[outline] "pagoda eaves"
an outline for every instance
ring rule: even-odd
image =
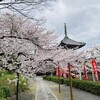
[[[65,48],[66,49],[78,49],[86,45],[86,43],[76,41],[71,39],[67,36],[66,23],[65,24],[65,36],[63,40],[61,42],[59,46],[61,46]]]

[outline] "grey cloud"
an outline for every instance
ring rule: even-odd
[[[82,41],[87,43],[87,46],[99,43],[100,31],[100,0],[57,0],[57,3],[54,5],[53,10],[49,11],[50,10],[44,12],[44,14],[47,19],[47,26],[50,27],[54,28],[57,34],[58,33],[62,38],[62,34],[64,37],[64,22],[67,22],[68,32],[69,37],[75,40]],[[90,42],[93,41],[95,42]]]

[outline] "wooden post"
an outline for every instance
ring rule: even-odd
[[[59,86],[59,93],[61,93],[60,81],[60,72],[59,61],[58,63],[58,74]]]
[[[18,100],[18,96],[19,84],[19,73],[17,71],[17,81],[16,92],[16,100]]]
[[[16,100],[18,100],[19,88],[19,73],[17,71],[16,75],[17,73],[17,80],[16,93]],[[21,67],[21,63],[19,63],[17,64],[17,68],[18,70],[20,65]]]
[[[82,80],[81,71],[81,66],[79,66],[79,79]]]
[[[71,74],[70,63],[68,63],[69,75],[69,79],[70,91],[70,96],[71,100],[73,100],[73,96],[72,87],[72,81]]]
[[[94,83],[95,81],[95,76],[92,68],[92,76]]]

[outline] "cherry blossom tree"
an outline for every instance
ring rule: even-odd
[[[41,53],[38,53],[42,55],[41,56],[35,55],[34,57],[36,61],[43,62],[43,65],[45,61],[46,63],[45,67],[48,63],[49,66],[50,64],[55,67],[58,65],[58,61],[59,63],[59,65],[62,69],[65,65],[66,67],[68,63],[72,63],[70,64],[74,65],[77,58],[78,58],[78,54],[75,50],[71,49],[69,49],[67,50],[60,47],[54,46],[56,47],[49,48],[49,50],[45,51],[38,51]],[[42,70],[42,66],[41,69],[39,68],[41,70]],[[45,71],[44,69],[43,71]]]
[[[19,72],[24,74],[28,72],[30,73],[32,72],[27,71],[29,67],[29,70],[33,72],[33,74],[38,71],[42,69],[43,70],[46,72],[50,70],[50,65],[52,66],[56,66],[58,61],[61,66],[67,66],[67,65],[69,61],[71,65],[76,66],[81,65],[80,63],[81,61],[83,65],[86,58],[87,52],[81,52],[79,53],[75,50],[67,50],[60,47],[59,48],[56,42],[55,42],[56,37],[53,32],[54,31],[49,31],[43,27],[43,24],[45,24],[40,22],[40,21],[35,22],[35,23],[30,20],[31,19],[27,20],[25,18],[17,16],[18,15],[12,14],[7,13],[0,17],[0,42],[1,56],[4,52],[4,59],[2,56],[3,62],[6,62],[7,67],[7,61],[5,61],[5,57],[6,59],[10,59],[12,58],[12,62],[15,62],[14,60],[16,58],[18,61],[17,62],[22,62],[21,63],[21,66]],[[100,52],[99,47],[96,47],[92,50],[97,50],[94,52]],[[47,65],[48,67],[48,69],[46,69]],[[43,64],[40,63],[43,62]],[[8,65],[11,66],[11,65],[12,64]],[[47,70],[45,71],[44,69],[45,69]],[[14,56],[14,58],[12,56]],[[27,65],[28,67],[26,67]],[[99,60],[99,57],[98,58]],[[14,63],[13,64],[14,66]],[[31,70],[32,69],[34,70]]]
[[[53,41],[55,37],[52,31],[50,31],[46,30],[43,26],[43,23],[41,23],[38,21],[35,22],[37,23],[34,23],[30,20],[25,20],[25,19],[15,15],[16,14],[11,14],[7,13],[2,16],[1,15],[0,22],[0,68],[6,68],[7,70],[11,70],[15,72],[16,72],[17,76],[16,78],[17,80],[17,85],[16,90],[17,88],[16,100],[18,100],[18,94],[19,78],[19,74],[23,74],[25,76],[23,77],[28,77],[33,78],[37,67],[41,67],[43,66],[39,66],[40,62],[36,61],[34,56],[37,54],[38,56],[42,56],[41,55],[39,51],[41,51],[45,50],[45,51],[52,46],[55,42],[55,40],[53,43]],[[52,39],[52,43],[51,41]]]
[[[1,55],[4,53],[3,58],[2,56],[2,60],[5,66],[6,64],[8,69],[9,68],[11,70],[16,69],[17,65],[16,67],[13,67],[14,64],[15,66],[17,62],[21,63],[21,67],[17,69],[17,73],[18,72],[22,74],[22,73],[28,75],[25,73],[30,73],[32,76],[34,73],[34,71],[37,66],[37,63],[35,59],[34,58],[34,54],[38,54],[39,56],[42,54],[39,54],[38,50],[41,51],[51,47],[55,42],[55,40],[53,43],[53,41],[55,37],[54,33],[51,31],[46,30],[42,25],[43,25],[43,23],[35,22],[37,23],[32,23],[31,20],[27,20],[27,21],[23,18],[18,17],[18,16],[6,13],[5,15],[1,17],[0,22],[1,31],[0,36],[0,43]],[[9,61],[10,58],[10,64],[8,63]],[[34,63],[34,67],[33,65]]]

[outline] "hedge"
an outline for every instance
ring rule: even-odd
[[[0,97],[0,100],[7,100],[7,99]]]
[[[0,88],[0,97],[5,98],[9,97],[11,93],[10,94],[10,90],[7,86],[3,86],[1,87]]]
[[[54,82],[59,83],[59,78],[55,76],[43,76],[43,79],[45,79],[49,81],[53,81]],[[60,78],[60,84],[64,84],[64,79],[62,78]]]
[[[84,80],[72,79],[72,86],[78,89],[83,90],[87,92],[89,92],[93,94],[98,95],[100,96],[100,83],[98,82],[96,82]],[[58,77],[52,76],[44,76],[43,79],[51,81],[58,83],[59,81]],[[65,85],[69,86],[69,79],[60,78],[60,83],[63,84],[67,84]]]

